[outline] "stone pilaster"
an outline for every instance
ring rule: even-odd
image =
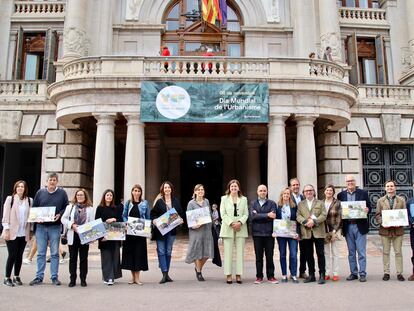
[[[146,192],[145,190],[147,200],[153,201],[156,196],[159,192],[159,188],[161,183],[161,177],[160,146],[160,141],[157,139],[151,139],[146,142],[147,147],[146,174]]]
[[[327,46],[331,47],[332,51],[332,57],[334,61],[338,62],[342,62],[342,49],[340,32],[339,21],[338,9],[337,5],[337,1],[327,0],[319,0],[319,16],[320,30],[321,52],[321,57]]]
[[[292,10],[292,20],[294,31],[293,30],[294,38],[294,56],[299,57],[308,57],[310,52],[316,52],[316,41],[315,32],[316,34],[315,15],[316,17],[315,10],[314,1],[291,0],[290,2]]]
[[[97,114],[93,116],[97,119],[97,128],[96,137],[94,169],[93,199],[94,206],[97,206],[105,189],[114,189],[114,173],[115,155],[114,142],[115,122],[116,116],[113,114]]]
[[[289,115],[271,115],[268,127],[268,186],[269,198],[276,201],[281,190],[288,185],[288,173],[286,141],[285,122]]]
[[[124,190],[124,198],[129,198],[131,189],[134,184],[140,184],[143,189],[143,196],[145,193],[145,145],[144,124],[139,119],[139,114],[124,114],[127,120],[127,132],[125,156]]]
[[[246,184],[246,194],[249,201],[254,200],[257,196],[257,190],[256,192],[257,187],[260,183],[260,165],[259,148],[261,144],[261,141],[253,140],[247,140],[245,142],[247,154],[247,162],[246,169],[247,173]]]

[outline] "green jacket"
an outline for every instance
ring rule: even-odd
[[[240,237],[247,238],[248,236],[247,226],[248,214],[248,209],[247,198],[243,196],[237,198],[237,212],[238,216],[234,216],[234,205],[232,199],[230,195],[221,196],[220,211],[222,222],[220,233],[220,237],[225,238],[234,236],[233,229],[230,225],[234,222],[240,221],[242,224],[240,231],[236,231],[236,237]]]

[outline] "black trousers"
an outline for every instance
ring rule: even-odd
[[[314,277],[315,273],[315,269],[314,250],[314,245],[315,245],[318,262],[318,266],[320,275],[324,275],[325,273],[325,267],[324,244],[324,239],[322,238],[316,238],[312,235],[311,239],[306,239],[302,240],[304,241],[306,261],[308,265],[309,269],[309,275]]]
[[[10,278],[13,267],[14,265],[14,274],[15,276],[19,276],[22,264],[23,254],[25,249],[26,243],[24,235],[23,237],[18,237],[17,236],[15,240],[12,240],[6,241],[6,244],[8,252],[8,257],[6,263],[6,267],[5,276],[6,278]]]
[[[111,279],[114,280],[122,277],[122,274],[120,260],[120,241],[106,241],[105,248],[100,248],[101,258],[101,267],[103,279],[105,282]]]
[[[304,240],[300,240],[299,243],[299,252],[300,250],[299,259],[299,264],[300,262],[299,269],[299,273],[302,274],[306,272],[306,262],[305,245],[304,247],[305,242]]]
[[[412,251],[412,255],[411,260],[413,268],[413,275],[414,273],[414,228],[411,228],[410,231],[410,243]]]
[[[253,238],[255,254],[256,258],[256,278],[263,278],[263,256],[266,255],[266,275],[268,279],[274,277],[274,272],[275,268],[274,266],[273,257],[275,240],[272,236],[268,237],[254,236]]]
[[[74,232],[74,237],[73,244],[69,246],[69,268],[70,278],[71,282],[75,282],[77,277],[77,260],[79,254],[79,259],[80,279],[85,282],[88,271],[88,258],[89,246],[88,244],[84,245],[81,244],[78,234]]]

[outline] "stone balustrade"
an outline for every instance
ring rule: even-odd
[[[372,9],[348,7],[340,7],[339,10],[340,23],[343,24],[353,24],[353,25],[357,24],[382,25],[388,25],[388,22],[386,18],[386,10],[382,9]]]
[[[66,5],[65,1],[21,1],[14,1],[14,12],[13,17],[26,17],[30,18],[37,17],[64,17],[65,11],[65,5]]]
[[[345,72],[343,68],[335,63],[319,60],[315,60],[291,58],[280,58],[276,59],[264,58],[242,58],[210,57],[207,61],[205,57],[131,57],[125,56],[107,57],[86,58],[81,58],[68,63],[63,68],[64,79],[71,79],[100,76],[108,76],[163,77],[199,77],[224,78],[228,77],[250,79],[288,78],[309,79],[326,79],[339,81],[343,80]]]
[[[47,81],[32,81],[15,80],[11,81],[0,81],[0,102],[5,101],[41,101],[47,99]]]
[[[405,86],[389,85],[366,85],[364,86],[359,86],[358,88],[359,94],[358,99],[360,103],[376,105],[396,105],[394,104],[403,105],[414,105],[414,87]]]

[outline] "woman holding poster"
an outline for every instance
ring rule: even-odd
[[[247,228],[248,212],[247,198],[241,193],[239,181],[234,179],[228,183],[225,195],[221,197],[220,210],[222,221],[220,236],[223,240],[224,246],[224,272],[227,284],[232,284],[232,275],[233,271],[232,267],[233,259],[233,249],[235,244],[236,252],[236,283],[241,284],[242,282],[241,277],[243,273],[244,257],[244,251],[245,241],[248,236]]]
[[[190,227],[190,222],[189,225],[189,242],[187,254],[185,262],[190,264],[194,262],[196,275],[198,281],[205,281],[202,274],[202,269],[208,258],[213,258],[214,254],[214,248],[212,232],[212,226],[209,201],[204,197],[205,193],[204,185],[200,184],[197,184],[194,189],[193,199],[187,204],[187,219],[189,216],[188,212],[193,211],[199,211],[204,210],[208,211],[209,222],[202,221],[203,224],[196,224]],[[206,215],[205,212],[200,214]]]
[[[104,284],[110,286],[114,284],[114,280],[122,277],[122,272],[120,262],[120,248],[121,244],[120,241],[114,240],[108,240],[101,238],[98,245],[101,255],[101,267]],[[100,204],[96,210],[95,219],[101,218],[103,222],[105,222],[109,224],[115,222],[122,222],[122,210],[114,205],[114,193],[112,189],[108,189],[103,192]]]
[[[143,285],[140,281],[140,271],[147,271],[148,269],[147,244],[146,237],[127,234],[126,239],[123,244],[122,261],[122,269],[131,270],[132,278],[129,284],[134,284]],[[123,210],[123,218],[124,222],[128,222],[128,218],[146,219],[150,219],[150,209],[147,201],[142,199],[142,187],[136,183],[131,190],[131,199],[126,201]]]
[[[73,288],[76,284],[77,272],[76,274],[78,254],[79,254],[79,258],[80,266],[79,264],[81,285],[83,287],[87,287],[86,279],[88,268],[88,260],[89,244],[82,245],[77,231],[77,227],[93,220],[94,218],[94,211],[88,193],[85,189],[78,189],[75,193],[72,203],[67,206],[63,215],[61,221],[67,233],[67,237],[69,249],[69,265],[70,281],[68,286]]]
[[[174,188],[171,182],[165,180],[160,187],[160,192],[154,201],[154,205],[150,213],[151,219],[154,225],[152,238],[157,242],[157,253],[160,267],[163,277],[159,283],[162,284],[173,281],[169,275],[170,261],[171,263],[172,250],[176,235],[176,230],[175,228],[163,235],[155,225],[155,221],[154,220],[166,213],[169,210],[174,208],[179,215],[182,215],[182,211],[180,203],[178,199],[174,197]]]

